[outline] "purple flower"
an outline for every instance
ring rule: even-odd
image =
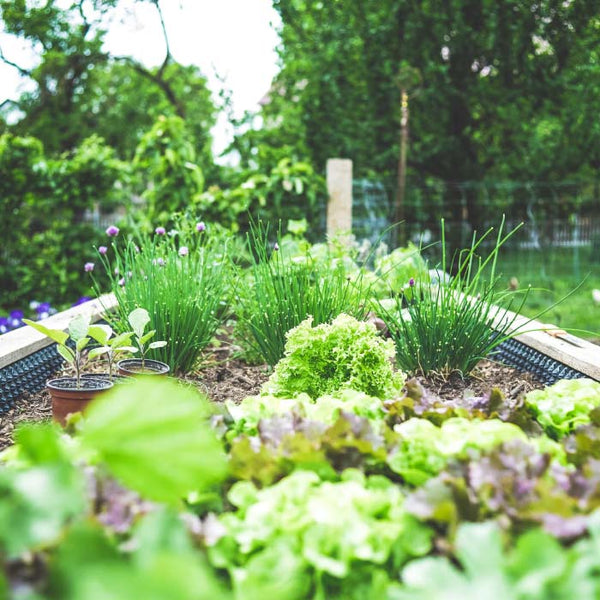
[[[166,234],[166,230],[164,227],[160,226],[155,228],[155,234],[160,235],[164,235]]]
[[[203,222],[198,222],[196,225],[196,230],[197,232],[201,232],[205,231],[206,227],[205,223]]]
[[[94,263],[90,262],[86,262],[84,266],[84,271],[87,272],[92,272],[94,269]]]
[[[107,253],[108,248],[105,246],[99,246],[98,249],[99,254],[104,255]]]
[[[188,255],[189,254],[189,250],[187,246],[181,246],[179,249],[179,255],[183,257]]]
[[[0,317],[0,334],[3,334],[9,331],[9,319],[6,317]]]
[[[49,314],[51,307],[50,303],[46,302],[42,303],[39,303],[35,310],[38,314],[39,315],[45,314]]]
[[[126,279],[122,278],[118,281],[119,286],[124,286],[125,284],[125,280]]]
[[[113,225],[111,225],[106,229],[106,233],[108,236],[113,237],[117,236],[119,232],[119,228]]]
[[[409,280],[408,284],[411,288],[415,286],[415,282],[414,278],[411,277]]]
[[[275,251],[279,251],[280,248],[278,243],[276,241],[273,246],[273,250]]]
[[[153,259],[152,262],[155,265],[162,267],[166,264],[165,260],[163,258],[159,258],[157,259]]]
[[[9,313],[8,324],[9,328],[14,329],[21,327],[23,324],[22,320],[24,315],[22,311],[18,310],[14,310]]]

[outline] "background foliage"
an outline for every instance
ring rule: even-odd
[[[31,294],[30,282],[40,281],[40,290],[51,289],[44,272],[60,279],[53,300],[74,296],[80,291],[64,249],[84,261],[83,240],[94,240],[95,232],[79,222],[81,213],[96,201],[107,212],[119,196],[126,201],[137,195],[150,206],[143,228],[152,230],[152,221],[190,206],[207,221],[218,221],[232,230],[247,229],[247,211],[266,220],[308,218],[310,237],[319,231],[326,194],[322,178],[327,158],[341,156],[353,159],[355,177],[375,177],[388,185],[396,179],[399,158],[401,89],[408,91],[409,123],[407,215],[431,214],[435,222],[449,210],[477,228],[499,212],[527,206],[544,189],[560,190],[543,195],[543,214],[569,218],[585,202],[588,215],[597,212],[600,187],[600,126],[596,119],[600,76],[600,57],[596,42],[600,25],[600,7],[596,0],[522,2],[518,0],[428,0],[418,3],[390,0],[354,2],[307,0],[272,0],[281,19],[279,55],[280,70],[257,112],[236,118],[226,89],[218,99],[211,95],[205,75],[196,67],[179,64],[171,54],[168,28],[164,27],[164,60],[150,68],[130,57],[111,55],[104,46],[107,23],[122,0],[59,1],[0,0],[0,15],[4,31],[30,44],[39,58],[32,68],[0,50],[0,59],[18,71],[29,84],[26,93],[0,104],[0,131],[28,140],[20,168],[5,157],[1,170],[2,200],[10,210],[2,226],[9,232],[2,262],[2,287],[11,297],[0,299],[0,305],[15,304]],[[220,167],[213,156],[211,131],[220,110],[225,113],[236,133],[228,151],[240,160],[235,167]],[[56,169],[52,163],[98,153],[94,177],[74,163]],[[23,230],[32,241],[18,259],[11,248]],[[138,0],[149,5],[163,22],[160,0]],[[35,205],[35,220],[24,208]],[[19,267],[20,292],[14,295]],[[524,208],[517,218],[530,218]]]

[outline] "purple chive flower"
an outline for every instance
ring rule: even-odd
[[[179,249],[179,255],[183,257],[188,255],[189,254],[189,250],[187,246],[181,246]]]
[[[273,250],[275,251],[279,251],[280,248],[277,242],[275,242],[273,246]]]
[[[113,237],[117,236],[119,232],[119,228],[113,225],[110,225],[106,230],[106,234],[111,237]]]
[[[107,253],[108,248],[105,246],[99,246],[98,249],[99,254],[104,255]]]
[[[415,282],[414,278],[411,277],[409,280],[408,284],[411,288],[415,286]]]
[[[157,265],[161,267],[163,267],[166,263],[164,259],[163,258],[159,258],[157,259],[153,259],[152,261],[153,265]]]
[[[196,225],[196,231],[198,232],[202,232],[206,230],[206,226],[204,222],[198,222]]]
[[[126,279],[122,278],[118,281],[119,286],[124,286],[125,284],[125,280]]]
[[[164,227],[160,226],[158,227],[156,227],[155,232],[156,235],[164,235],[166,234],[166,230]]]
[[[94,263],[90,262],[86,262],[84,266],[84,271],[87,272],[92,272],[94,269]]]

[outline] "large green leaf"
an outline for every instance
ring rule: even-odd
[[[149,515],[141,522],[146,532],[138,538],[141,546],[133,555],[119,552],[114,541],[100,529],[89,524],[79,524],[71,529],[60,547],[52,564],[52,597],[64,600],[102,600],[142,598],[146,600],[223,600],[230,597],[222,589],[212,571],[199,553],[195,552],[186,544],[180,543],[187,535],[181,520],[172,520],[172,533],[160,531],[160,519]],[[152,537],[166,539],[166,547],[161,548],[152,543]],[[167,537],[179,539],[179,544],[174,544]],[[158,528],[158,532],[151,531]]]
[[[118,479],[128,486],[151,499],[175,503],[192,490],[201,490],[225,477],[226,465],[224,451],[206,420],[210,412],[207,400],[194,389],[177,384],[165,379],[158,380],[140,380],[129,386],[116,387],[91,405],[82,432],[83,443],[97,452],[98,457]]]
[[[17,431],[18,448],[21,459],[19,466],[9,466],[0,470],[0,547],[10,557],[15,557],[26,551],[35,549],[58,539],[67,523],[85,510],[83,474],[71,464],[55,429],[49,425],[26,426]]]

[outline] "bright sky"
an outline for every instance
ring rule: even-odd
[[[279,17],[272,7],[272,0],[162,0],[161,3],[173,56],[181,64],[196,64],[209,80],[209,85],[215,96],[221,86],[214,73],[225,79],[225,85],[231,90],[234,107],[237,115],[257,108],[259,100],[268,92],[271,81],[277,72],[275,48],[279,41],[275,28],[279,23]],[[149,66],[161,64],[165,50],[157,12],[147,4],[126,0],[122,10],[114,20],[106,37],[106,48],[113,54],[134,56]],[[16,71],[0,62],[0,102],[17,94],[20,79]],[[19,44],[0,35],[1,46],[6,56],[15,62],[27,66],[29,53]],[[215,139],[215,153],[226,147],[230,133],[227,129],[226,122],[223,118],[213,132]]]

